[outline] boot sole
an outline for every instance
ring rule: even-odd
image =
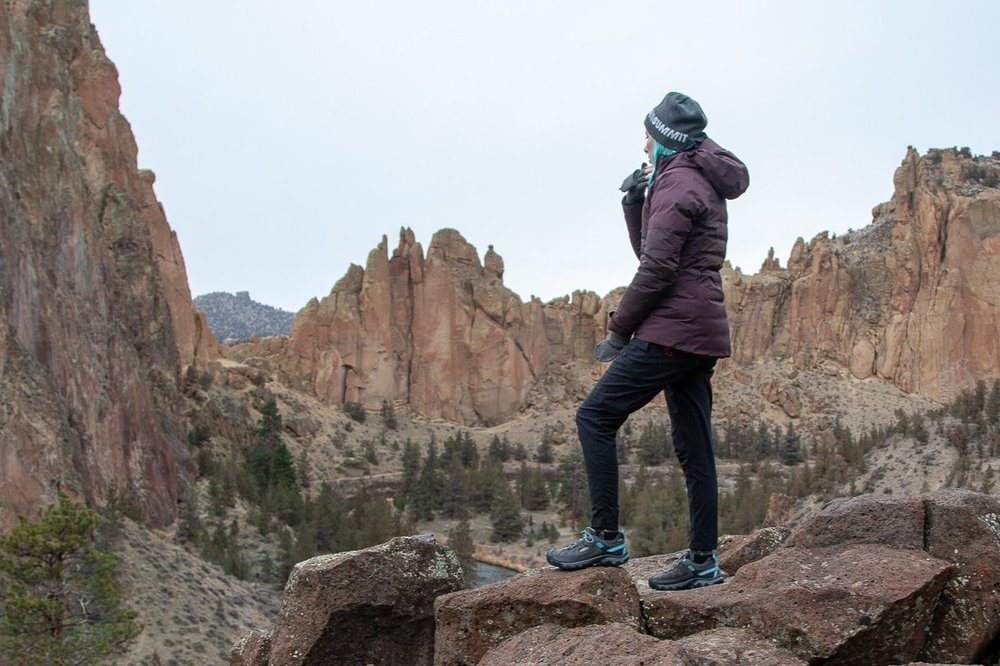
[[[628,554],[621,556],[602,556],[590,560],[586,560],[579,562],[569,563],[553,562],[547,555],[546,559],[549,564],[559,569],[567,571],[574,571],[594,566],[619,566],[624,564],[630,559]]]
[[[696,578],[673,584],[658,584],[648,583],[651,589],[659,591],[679,591],[689,589],[701,588],[723,583],[726,579],[722,576],[712,579],[700,579]]]

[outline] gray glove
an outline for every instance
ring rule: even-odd
[[[633,172],[625,179],[620,187],[620,191],[625,192],[624,203],[627,205],[637,205],[644,201],[646,189],[649,183],[649,174],[645,172],[646,163],[643,163],[641,167]]]
[[[618,333],[611,331],[606,339],[601,341],[595,346],[594,355],[595,359],[601,362],[609,362],[615,359],[628,342],[628,339]]]

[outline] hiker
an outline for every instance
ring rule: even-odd
[[[671,91],[645,118],[646,140],[645,151],[650,160],[624,180],[622,204],[629,238],[640,265],[608,322],[608,336],[595,346],[595,359],[612,364],[576,412],[576,423],[586,465],[592,510],[591,524],[572,545],[547,551],[547,562],[563,570],[576,570],[591,566],[624,564],[629,558],[624,531],[620,530],[616,433],[628,417],[663,392],[672,427],[672,443],[684,474],[689,504],[690,547],[672,569],[648,579],[651,589],[678,590],[723,582],[715,553],[718,535],[718,491],[712,437],[712,377],[716,360],[730,356],[731,345],[720,273],[727,249],[727,199],[735,199],[747,189],[750,177],[744,164],[705,135],[707,119],[698,102],[683,94]]]

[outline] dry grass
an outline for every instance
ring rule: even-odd
[[[156,532],[127,521],[116,548],[121,558],[121,580],[124,604],[136,611],[145,628],[128,653],[116,661],[120,664],[154,664],[154,654],[162,664],[188,665],[227,664],[232,644],[254,627],[269,627],[276,616],[280,602],[280,592],[276,589],[244,582],[225,575],[219,567],[207,563],[178,546],[169,532]]]

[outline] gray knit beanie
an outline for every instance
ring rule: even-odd
[[[659,143],[667,148],[678,151],[688,150],[698,145],[706,136],[703,131],[707,124],[707,118],[698,103],[686,95],[678,92],[669,92],[657,106],[647,114],[644,124],[650,135]]]

